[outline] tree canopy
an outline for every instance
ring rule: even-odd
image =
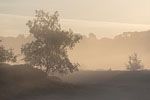
[[[1,45],[0,46],[0,63],[9,62],[16,62],[16,57],[18,56],[15,56],[12,49],[8,49],[8,50],[3,47],[5,46]],[[2,42],[1,39],[0,42]]]
[[[65,31],[61,29],[61,25],[59,23],[59,15],[57,11],[52,15],[51,16],[48,12],[44,12],[43,10],[36,10],[35,13],[35,19],[27,21],[27,25],[29,28],[30,33],[34,36],[35,40],[30,43],[25,44],[22,48],[22,52],[25,56],[24,61],[34,66],[38,66],[41,68],[45,68],[45,70],[47,73],[51,72],[66,73],[76,71],[78,70],[78,65],[80,64],[74,64],[69,60],[68,55],[67,53],[68,49],[73,49],[73,48],[77,42],[78,43],[82,37],[81,35],[77,34],[73,34],[73,32],[69,30],[70,31]]]

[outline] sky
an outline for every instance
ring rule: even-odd
[[[27,26],[25,25],[28,20],[33,18],[35,10],[42,9],[51,13],[52,14],[56,11],[58,11],[60,15],[60,22],[62,26],[62,28],[67,29],[71,28],[75,33],[79,33],[84,34],[86,35],[90,33],[94,33],[99,37],[113,37],[118,34],[121,34],[122,32],[135,31],[142,31],[149,30],[150,28],[150,0],[0,0],[0,36],[16,36],[19,34],[23,34],[27,35],[29,34]]]

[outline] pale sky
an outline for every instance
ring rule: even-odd
[[[42,9],[51,13],[55,11],[59,11],[60,15],[60,20],[63,28],[67,29],[70,28],[75,32],[77,32],[83,34],[94,33],[99,37],[112,37],[123,32],[130,31],[140,31],[149,30],[150,28],[150,0],[0,0],[0,35],[3,36],[16,36],[19,34],[23,34],[27,35],[28,33],[28,29],[26,25],[25,27],[25,23],[34,16],[34,10],[38,9]]]

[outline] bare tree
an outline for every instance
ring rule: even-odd
[[[49,15],[49,13],[42,10],[37,10],[36,12],[35,19],[31,20],[28,21],[27,25],[29,28],[30,33],[34,36],[35,40],[30,43],[25,44],[22,48],[22,52],[25,56],[24,60],[28,63],[33,66],[38,66],[41,68],[45,68],[46,73],[52,72],[65,73],[76,71],[78,70],[78,65],[80,64],[75,64],[71,63],[68,57],[67,51],[69,50],[67,49],[73,49],[73,48],[77,42],[78,43],[81,38],[82,38],[81,35],[77,34],[73,34],[73,32],[71,31],[66,31],[62,30],[60,25],[59,22],[59,18],[58,20],[59,15],[57,11],[52,15]]]
[[[127,66],[126,65],[127,69],[127,70],[134,71],[136,71],[144,68],[144,67],[141,63],[141,61],[138,57],[137,53],[135,53],[129,56],[129,60]]]

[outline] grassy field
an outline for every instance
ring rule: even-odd
[[[46,74],[40,70],[29,67],[31,66],[23,65],[18,65],[12,66],[4,64],[6,65],[0,65],[0,100],[150,100],[150,71],[139,71],[135,72],[121,71],[82,71],[69,75],[65,76],[61,79],[58,78],[53,76],[49,77]]]
[[[88,71],[84,72],[80,72],[67,77],[67,81],[71,82],[72,81],[73,83],[82,85],[86,87],[87,91],[88,92],[84,94],[77,100],[149,100],[150,98],[150,94],[149,96],[150,90],[150,71],[139,71],[135,72],[121,71]],[[75,100],[74,98],[73,100]]]

